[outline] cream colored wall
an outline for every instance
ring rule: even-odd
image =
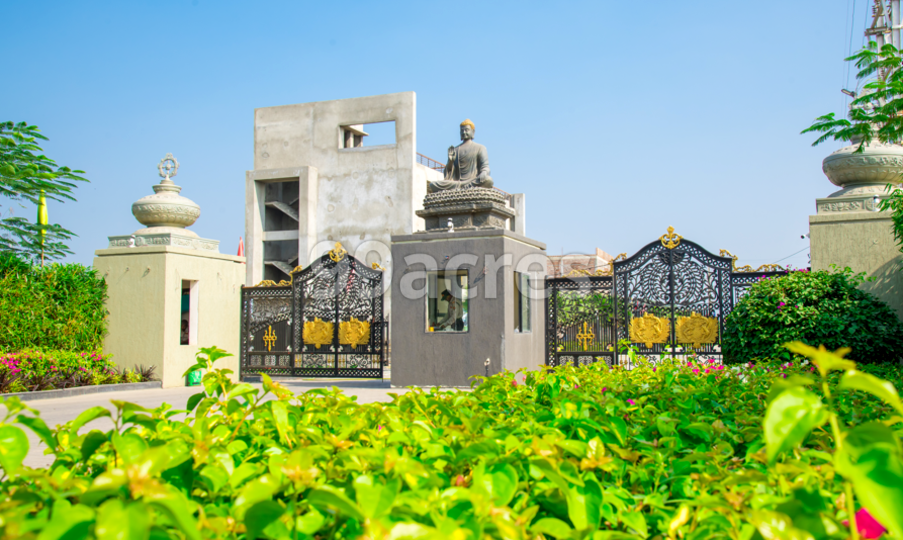
[[[109,332],[104,341],[104,351],[114,355],[113,359],[119,366],[155,365],[164,387],[182,386],[186,383],[182,375],[194,361],[198,348],[216,345],[234,355],[218,362],[217,366],[233,370],[237,378],[238,366],[241,287],[245,278],[244,258],[166,246],[97,250],[93,267],[108,281]],[[198,320],[197,343],[180,346],[180,309],[182,280],[198,281]]]
[[[877,278],[872,282],[865,282],[861,288],[871,293],[889,305],[903,320],[903,275],[899,270],[901,255],[894,239],[891,217],[883,212],[851,212],[847,213],[810,215],[810,246],[812,270],[829,270],[832,264],[841,268],[849,267],[855,272],[865,272],[867,276]]]

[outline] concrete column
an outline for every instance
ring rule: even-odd
[[[246,173],[245,251],[247,262],[245,285],[251,286],[263,280],[264,265],[263,234],[263,218],[265,210],[265,186],[255,180],[254,172],[250,171]]]
[[[841,268],[849,267],[855,272],[865,272],[868,277],[875,277],[874,281],[864,283],[861,288],[887,303],[903,320],[903,278],[899,270],[901,254],[894,238],[891,215],[886,212],[850,212],[822,213],[820,208],[820,213],[809,217],[810,229],[811,270],[830,270],[832,264]]]
[[[317,242],[317,208],[319,191],[318,186],[318,169],[311,166],[302,167],[299,176],[299,200],[298,204],[299,216],[298,242],[299,266],[306,266],[310,264],[311,253]]]
[[[511,194],[511,205],[517,214],[512,220],[511,230],[519,235],[526,236],[526,222],[525,199],[525,194]]]

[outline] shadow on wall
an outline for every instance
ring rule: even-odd
[[[861,289],[870,293],[889,305],[897,314],[898,318],[903,319],[903,269],[901,269],[901,260],[903,256],[898,256],[887,262],[872,273],[875,278],[874,281],[862,283]]]

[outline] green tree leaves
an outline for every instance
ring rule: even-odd
[[[7,476],[11,476],[19,470],[28,452],[29,446],[28,440],[24,432],[17,427],[3,424],[0,428],[0,464]]]
[[[38,141],[46,139],[37,127],[26,123],[0,122],[0,195],[12,201],[27,201],[37,205],[43,189],[47,198],[56,201],[75,200],[71,193],[76,186],[75,182],[88,182],[85,178],[78,175],[84,172],[64,167],[58,167],[55,162],[42,154]],[[41,249],[41,232],[45,233],[44,254],[46,259],[58,259],[71,252],[64,242],[72,238],[73,233],[57,225],[42,226],[21,217],[0,218],[0,249],[20,252],[33,259],[40,257]]]
[[[764,424],[764,431],[769,463],[774,463],[778,455],[783,452],[799,445],[812,430],[824,424],[828,418],[828,412],[819,397],[802,387],[794,387],[786,390],[773,399],[767,408]]]
[[[900,442],[891,429],[879,422],[872,422],[855,427],[847,433],[842,445],[835,458],[835,464],[837,471],[852,482],[856,496],[875,518],[896,537],[903,537],[903,459],[901,455]]]

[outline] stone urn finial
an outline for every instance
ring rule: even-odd
[[[132,212],[136,219],[148,228],[158,228],[163,227],[181,229],[192,225],[200,215],[200,207],[189,199],[179,195],[182,188],[174,183],[171,178],[177,175],[179,163],[169,152],[161,161],[158,166],[159,175],[164,178],[160,183],[153,186],[154,194],[142,198],[132,204]],[[182,231],[194,235],[191,231]]]

